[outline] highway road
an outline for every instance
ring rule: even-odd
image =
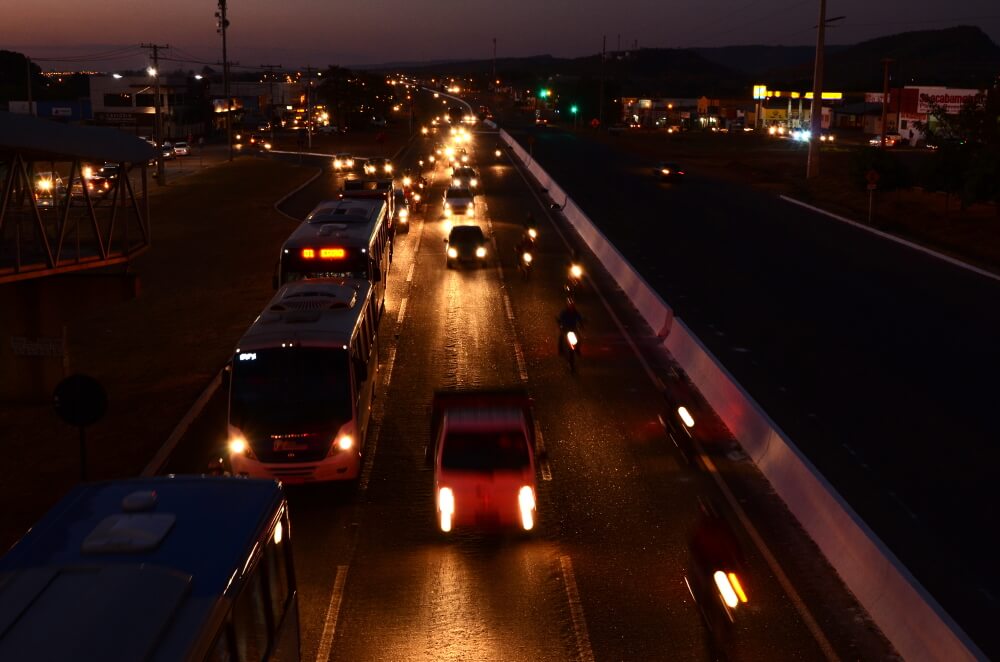
[[[395,258],[388,277],[387,311],[381,325],[379,395],[358,483],[290,488],[292,534],[302,607],[303,660],[591,660],[716,659],[718,655],[685,588],[686,538],[703,494],[727,505],[710,476],[685,460],[657,422],[664,402],[622,330],[641,325],[619,300],[606,309],[596,291],[585,292],[579,305],[587,319],[579,374],[573,376],[556,353],[554,317],[560,308],[569,251],[519,171],[507,160],[492,157],[496,136],[480,132],[474,152],[484,180],[478,222],[491,234],[495,244],[489,267],[446,270],[440,200],[443,170],[433,171],[428,210],[415,218],[411,232],[396,237]],[[751,609],[736,631],[736,660],[884,659],[892,653],[747,461],[722,444],[715,460],[741,511],[725,511],[737,529],[749,560]],[[429,402],[434,387],[525,383],[532,394],[548,458],[539,475],[539,524],[531,536],[488,536],[466,532],[445,538],[435,530],[432,473],[423,462],[429,435]],[[163,472],[197,472],[221,452],[225,439],[225,396],[218,391],[184,437]],[[529,281],[520,280],[513,266],[513,248],[528,210],[541,221],[537,268]],[[320,200],[333,197],[340,183],[325,164],[325,174],[283,204],[284,212],[301,217]],[[415,141],[401,157],[407,164],[428,153],[432,137]],[[669,381],[671,368],[650,358],[650,369]],[[752,522],[760,547],[739,523],[740,514]],[[585,256],[585,264],[603,289],[607,280]]]
[[[560,130],[528,128],[513,132],[523,140],[532,133],[534,157],[561,185],[808,456],[894,552],[990,656],[1000,653],[1000,644],[994,624],[1000,613],[1000,581],[989,515],[996,505],[994,472],[1000,458],[995,422],[1000,328],[999,283],[781,201],[772,195],[716,179],[711,171],[690,169],[684,183],[662,183],[652,176],[652,165],[625,152]]]

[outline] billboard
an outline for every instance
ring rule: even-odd
[[[917,113],[924,114],[931,112],[932,108],[936,106],[943,108],[946,114],[958,114],[966,103],[970,102],[980,104],[985,100],[985,96],[981,91],[973,89],[962,89],[939,87],[919,87],[918,92],[918,100]]]

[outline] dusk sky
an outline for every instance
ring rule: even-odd
[[[281,64],[286,67],[367,64],[387,62],[490,57],[492,37],[498,38],[498,57],[542,54],[577,56],[600,51],[602,33],[607,35],[609,49],[616,49],[619,37],[623,48],[637,40],[641,47],[676,47],[742,44],[812,45],[818,0],[725,0],[711,4],[702,0],[633,0],[627,3],[604,0],[443,0],[436,2],[405,0],[373,0],[362,3],[337,3],[308,0],[233,0],[230,5],[229,58],[244,65]],[[170,3],[129,0],[96,0],[85,3],[44,3],[9,1],[0,24],[0,48],[28,53],[46,70],[89,68],[107,71],[146,65],[146,58],[140,51],[118,52],[148,41],[172,46],[166,57],[213,62],[221,60],[221,41],[215,31],[213,0],[174,0]],[[979,26],[996,42],[1000,42],[1000,0],[878,0],[828,0],[828,16],[848,16],[829,32],[828,43],[852,43],[873,37],[905,31],[942,28],[962,24]],[[106,53],[104,58],[78,62],[44,61],[48,58]],[[172,62],[165,66],[198,69],[197,62]]]

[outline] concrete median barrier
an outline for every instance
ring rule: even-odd
[[[567,194],[514,138],[502,129],[499,133],[516,158],[560,207],[566,218],[663,343],[664,347],[683,369],[753,461],[898,652],[907,660],[986,660],[985,656],[777,425],[682,321],[674,317],[672,309],[647,283]]]

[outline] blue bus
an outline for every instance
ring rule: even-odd
[[[75,660],[175,662],[298,661],[300,657],[299,621],[287,505],[281,486],[275,481],[194,476],[120,480],[78,486],[57,504],[0,559],[0,660]]]

